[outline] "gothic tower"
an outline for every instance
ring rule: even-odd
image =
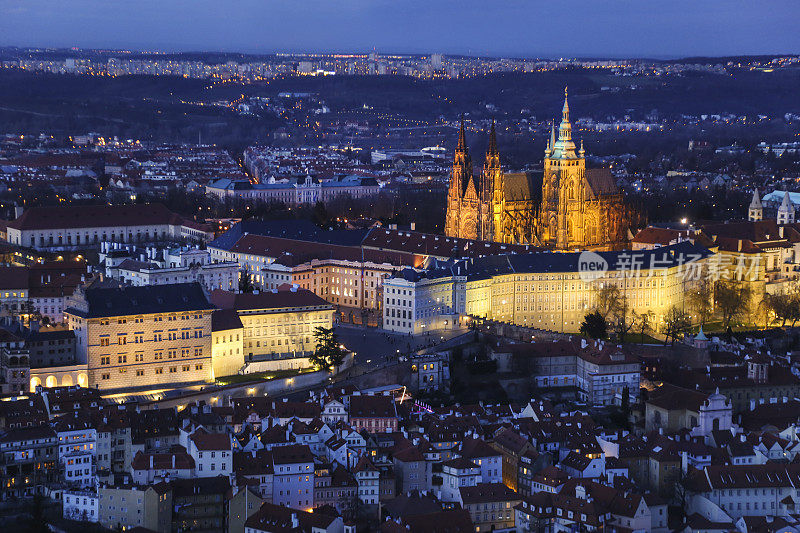
[[[458,143],[455,152],[451,178],[448,190],[447,207],[445,226],[445,236],[476,239],[478,235],[478,213],[480,200],[474,178],[472,164],[467,147],[464,122],[462,117],[460,127]]]
[[[551,136],[545,151],[542,191],[542,205],[539,222],[540,240],[544,245],[566,250],[573,243],[581,243],[585,241],[582,199],[584,195],[585,160],[583,147],[576,151],[576,146],[572,139],[572,126],[570,120],[567,90],[565,87],[565,98],[562,110],[562,118],[558,128],[558,138],[551,127]]]
[[[489,143],[481,176],[481,230],[479,238],[486,241],[501,240],[501,234],[503,226],[503,215],[505,208],[503,173],[501,168],[499,151],[497,147],[495,124],[493,120],[490,132]]]

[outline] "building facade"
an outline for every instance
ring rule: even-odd
[[[8,241],[13,244],[45,251],[78,250],[97,247],[104,241],[132,243],[137,242],[144,243],[171,240],[196,239],[202,234],[201,240],[210,240],[214,237],[211,228],[190,221],[186,221],[160,204],[144,204],[140,205],[36,207],[28,209],[21,217],[8,223]],[[191,231],[191,236],[186,233]]]
[[[315,351],[316,343],[314,332],[317,327],[332,328],[334,307],[309,291],[293,288],[288,290],[260,292],[249,294],[236,294],[224,291],[214,291],[211,301],[224,310],[235,310],[242,325],[241,343],[244,356],[242,363],[262,371],[311,367],[308,357]],[[230,339],[220,350],[236,350],[238,341],[233,340],[238,333],[234,327],[217,336],[215,340]],[[229,357],[236,363],[224,364],[231,369],[241,359],[232,353]]]
[[[417,334],[430,330],[435,325],[455,320],[454,313],[458,313],[463,323],[466,315],[473,319],[487,319],[554,332],[577,333],[586,314],[597,308],[598,294],[603,287],[614,285],[625,298],[631,310],[640,313],[652,311],[656,328],[662,328],[664,314],[674,306],[682,308],[687,293],[699,279],[697,274],[711,255],[709,249],[687,242],[670,246],[633,252],[607,252],[563,253],[539,252],[484,257],[453,262],[446,268],[429,269],[415,278],[411,276],[388,278],[384,283],[385,330]],[[453,295],[437,302],[430,289],[433,277],[438,278],[437,293]],[[587,262],[597,271],[585,271]]]
[[[70,329],[75,331],[77,356],[87,363],[88,386],[106,390],[112,389],[207,382],[212,379],[211,328],[213,308],[198,283],[140,287],[77,289],[65,311]]]

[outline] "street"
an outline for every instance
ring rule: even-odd
[[[355,352],[355,365],[359,365],[364,371],[383,365],[390,361],[396,361],[400,355],[405,355],[440,344],[469,331],[465,328],[434,332],[429,332],[423,335],[411,336],[407,334],[394,333],[379,329],[340,324],[334,327],[339,340],[347,349]]]

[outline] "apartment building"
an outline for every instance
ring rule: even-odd
[[[65,519],[95,523],[99,521],[99,498],[96,492],[92,490],[67,489],[62,492],[62,515]]]
[[[82,488],[95,487],[97,444],[97,433],[88,416],[76,416],[71,414],[60,417],[55,427],[58,439],[58,458],[64,473],[65,481],[73,487]]]
[[[798,497],[797,487],[800,482],[800,471],[796,464],[769,463],[761,465],[714,465],[694,472],[687,483],[690,495],[687,499],[687,507],[690,512],[696,511],[707,517],[711,516],[718,519],[735,520],[743,516],[785,516],[794,512],[795,503]]]
[[[12,428],[0,436],[0,479],[3,499],[11,497],[20,498],[33,496],[58,478],[58,440],[56,432],[49,426],[45,425]]]
[[[25,342],[30,354],[30,363],[33,368],[64,366],[76,363],[76,341],[74,331],[66,329],[55,330],[49,329],[32,332]]]
[[[200,285],[196,283],[159,286],[78,289],[70,300],[69,306],[65,311],[70,329],[75,330],[77,356],[87,362],[88,386],[104,390],[164,385],[172,386],[210,381],[212,377],[211,328],[213,306],[208,301]]]
[[[0,393],[5,394],[23,393],[28,390],[30,377],[30,362],[29,351],[23,339],[5,330],[0,330]]]
[[[119,484],[114,486],[100,485],[98,492],[98,513],[100,525],[112,530],[125,530],[139,527],[163,533],[167,533],[171,531],[173,501],[171,488],[168,483],[161,482],[156,484],[144,486]]]
[[[284,505],[293,509],[310,510],[314,508],[314,458],[308,446],[296,444],[276,447],[272,450],[273,462],[273,487],[272,502],[277,505]]]
[[[235,263],[214,263],[199,265],[168,267],[161,267],[153,263],[128,259],[118,265],[114,270],[117,278],[126,283],[135,286],[162,285],[169,284],[199,282],[208,290],[220,289],[227,290],[238,290],[239,266]]]
[[[350,396],[349,409],[349,424],[357,431],[365,430],[371,433],[380,433],[398,430],[399,419],[395,399],[389,395],[365,395],[359,394]]]
[[[203,478],[207,477],[230,476],[233,471],[233,451],[231,438],[228,433],[210,433],[201,428],[185,438],[187,453],[194,459],[196,466],[195,476]]]
[[[521,497],[514,491],[501,483],[489,483],[484,482],[471,486],[464,486],[459,489],[458,500],[462,507],[470,513],[476,532],[511,530],[516,523],[515,508],[521,501]]]
[[[4,310],[14,315],[22,313],[26,311],[26,305],[29,299],[29,269],[26,267],[10,266],[0,267],[0,310]]]
[[[460,501],[460,490],[465,487],[473,487],[481,482],[481,470],[480,466],[469,460],[462,457],[451,459],[442,463],[442,481],[440,498],[446,502],[456,502]]]
[[[204,478],[175,480],[171,482],[173,507],[172,522],[172,531],[191,531],[222,532],[226,531],[228,512],[226,499],[230,493],[231,485],[227,476],[217,476]]]

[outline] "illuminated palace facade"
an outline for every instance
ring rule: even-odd
[[[501,167],[494,124],[491,129],[489,145],[482,170],[479,175],[475,175],[466,142],[464,126],[462,121],[448,192],[445,231],[446,236],[520,244],[532,244],[559,250],[590,249],[605,250],[618,248],[627,241],[629,213],[608,168],[587,169],[583,145],[578,149],[573,141],[569,107],[565,92],[565,100],[557,136],[553,127],[545,153],[541,180],[529,173],[504,173]]]
[[[686,295],[696,288],[697,274],[705,269],[712,254],[707,248],[685,241],[680,243],[640,251],[574,252],[557,253],[543,251],[521,254],[488,255],[480,258],[460,260],[426,270],[407,269],[384,280],[384,329],[409,334],[417,334],[464,324],[466,317],[482,318],[561,333],[577,333],[586,314],[598,306],[598,289],[613,284],[626,299],[630,315],[650,312],[654,329],[662,331],[665,316],[671,307],[686,308]],[[608,268],[588,274],[581,266],[584,254],[595,256]]]

